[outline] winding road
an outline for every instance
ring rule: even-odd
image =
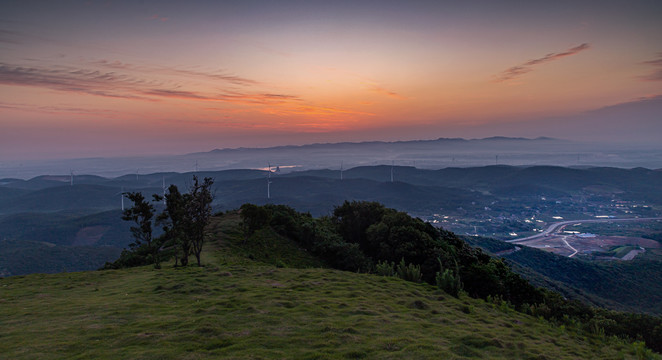
[[[538,234],[523,238],[508,240],[505,242],[514,243],[519,243],[526,242],[539,239],[545,237],[549,236],[558,230],[568,225],[580,223],[601,223],[616,222],[639,221],[647,221],[662,220],[662,217],[652,217],[650,218],[619,218],[597,219],[576,220],[564,221],[550,224],[547,229],[542,232]],[[574,248],[570,247],[575,251],[577,251]]]
[[[578,250],[569,244],[566,239],[567,239],[567,236],[563,236],[562,239],[562,240],[566,246],[574,251],[572,254],[567,257],[572,257],[578,253]]]

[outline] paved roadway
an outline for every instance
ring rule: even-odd
[[[662,217],[654,217],[650,218],[619,218],[597,219],[576,220],[566,221],[559,222],[550,224],[550,226],[542,232],[538,234],[531,236],[523,238],[508,240],[506,242],[514,243],[518,243],[527,242],[533,240],[537,240],[543,238],[552,234],[561,228],[568,225],[580,223],[598,223],[613,222],[636,221],[645,221],[662,220]]]

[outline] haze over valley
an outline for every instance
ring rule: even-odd
[[[659,145],[643,144],[628,144],[604,142],[584,142],[542,137],[532,139],[524,138],[491,137],[482,139],[440,138],[435,140],[422,140],[387,142],[381,141],[350,143],[331,143],[263,148],[246,148],[218,149],[190,154],[112,158],[92,158],[13,161],[4,161],[0,167],[0,177],[25,179],[46,174],[67,176],[71,173],[115,177],[127,174],[148,174],[158,172],[171,172],[212,171],[235,169],[265,169],[269,164],[283,172],[322,169],[339,170],[342,166],[346,169],[359,166],[389,165],[408,166],[424,169],[437,169],[449,167],[468,167],[492,165],[529,166],[545,165],[579,167],[604,166],[626,168],[642,167],[653,169],[662,168],[662,149]]]
[[[662,359],[662,2],[653,0],[524,2],[518,1],[263,1],[83,1],[7,0],[0,2],[0,320],[0,357],[15,359],[404,359]]]

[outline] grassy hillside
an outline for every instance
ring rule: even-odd
[[[173,268],[168,266],[160,270],[147,267],[120,270],[44,275],[39,274],[0,279],[0,354],[10,359],[118,359],[196,359],[219,358],[248,359],[271,358],[328,359],[339,358],[418,359],[432,358],[571,359],[583,358],[624,359],[646,358],[646,351],[639,345],[625,344],[618,340],[553,326],[546,322],[499,306],[462,296],[456,299],[429,285],[406,282],[400,279],[326,269],[289,240],[270,232],[255,234],[245,243],[236,215],[214,218],[203,259],[204,267]]]

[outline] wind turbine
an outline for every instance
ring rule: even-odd
[[[272,183],[271,180],[271,168],[270,163],[268,163],[268,167],[267,182],[267,196],[269,200],[270,198],[270,184]]]
[[[114,195],[120,195],[121,197],[121,210],[124,211],[124,189],[125,188],[121,187],[121,191]]]
[[[340,169],[340,179],[342,182],[343,178],[343,163],[341,160]]]
[[[390,181],[393,182],[394,182],[394,162],[392,159],[392,163],[390,175]]]
[[[73,170],[70,170],[70,186],[73,186],[74,182],[74,174]]]

